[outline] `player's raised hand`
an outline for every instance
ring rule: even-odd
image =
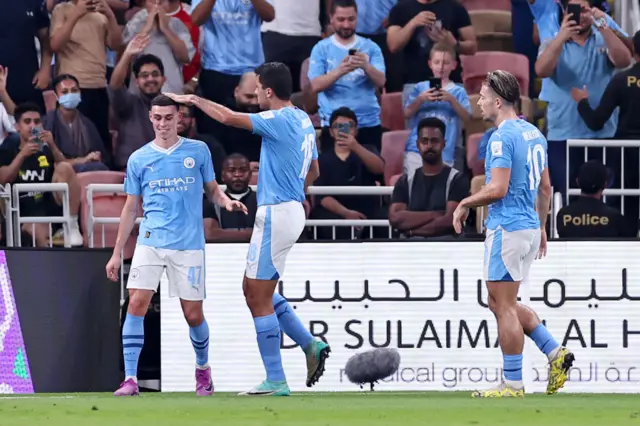
[[[139,54],[146,48],[150,41],[150,37],[147,35],[137,34],[131,41],[127,46],[125,53],[134,56]]]
[[[112,281],[117,282],[119,278],[119,271],[121,263],[121,259],[119,255],[113,254],[106,266],[106,270],[107,278]]]
[[[197,97],[198,96],[192,95],[180,95],[172,93],[164,92],[162,93],[176,102],[187,105],[194,105],[196,101]]]
[[[453,225],[454,229],[457,234],[461,234],[464,226],[464,223],[467,219],[469,215],[469,209],[459,204],[454,212],[453,217]]]
[[[226,210],[231,212],[234,211],[241,211],[245,214],[249,214],[246,206],[242,203],[236,200],[229,200],[225,206]]]

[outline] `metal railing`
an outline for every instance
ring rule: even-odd
[[[36,247],[35,224],[47,224],[49,228],[49,241],[51,246],[53,238],[52,224],[62,224],[63,228],[64,244],[65,247],[71,247],[69,231],[71,218],[70,213],[69,188],[67,183],[23,183],[10,185],[10,193],[9,210],[6,215],[7,231],[7,245],[11,247],[16,245],[16,241],[18,248],[22,246],[21,230],[23,224],[32,224],[31,232],[33,244]],[[62,216],[31,216],[27,217],[21,216],[20,207],[20,194],[35,192],[46,193],[62,193]]]
[[[584,148],[584,161],[587,162],[589,149],[602,149],[602,163],[607,165],[607,157],[606,152],[607,148],[620,148],[620,189],[610,189],[608,188],[603,191],[603,197],[605,202],[607,196],[621,196],[620,211],[624,214],[625,197],[640,197],[640,189],[631,189],[625,188],[625,148],[640,148],[640,141],[634,140],[579,140],[569,139],[566,144],[566,169],[565,171],[566,183],[565,203],[569,204],[569,196],[581,195],[580,189],[574,188],[570,188],[571,170],[570,152],[571,148]],[[640,188],[640,172],[639,174],[638,188]],[[640,151],[637,157],[639,157],[638,164],[640,164]]]

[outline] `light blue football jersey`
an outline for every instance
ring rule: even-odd
[[[275,205],[286,202],[293,201],[303,202],[305,198],[304,189],[304,182],[310,167],[311,161],[318,158],[315,129],[308,115],[303,111],[294,107],[286,107],[279,110],[272,110],[250,115],[254,134],[262,136],[262,143],[259,168],[257,198],[258,206],[267,205]]]
[[[535,207],[537,195],[542,173],[547,165],[547,141],[536,127],[524,120],[505,120],[491,136],[487,145],[485,165],[486,182],[490,182],[492,170],[496,168],[510,168],[511,172],[508,191],[505,197],[489,206],[486,227],[491,230],[501,227],[508,232],[527,229],[535,229],[540,227],[540,222]]]
[[[203,192],[204,184],[216,180],[210,150],[204,142],[182,138],[178,143],[169,149],[163,149],[152,142],[148,143],[131,155],[128,161],[125,183],[125,192],[130,195],[141,196],[143,205],[143,218],[137,243],[149,247],[177,250],[195,250],[204,249],[205,241],[202,212]]]

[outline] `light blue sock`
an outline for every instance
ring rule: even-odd
[[[522,381],[522,363],[523,357],[522,353],[517,355],[503,355],[503,366],[504,376],[506,380],[513,381]]]
[[[202,323],[195,327],[190,327],[190,337],[196,356],[196,363],[199,367],[203,367],[208,364],[209,346],[209,328],[206,319],[203,319]]]
[[[554,338],[550,333],[546,327],[541,323],[532,332],[529,337],[535,342],[538,347],[544,354],[548,356],[551,352],[560,346],[560,345]]]
[[[257,339],[260,352],[267,375],[267,380],[274,382],[285,382],[286,380],[282,364],[280,349],[281,338],[279,325],[277,317],[275,313],[267,316],[253,318],[257,335]]]
[[[126,377],[136,377],[139,357],[143,347],[144,339],[144,316],[135,316],[127,313],[122,333],[123,351]]]
[[[290,306],[286,299],[278,293],[274,293],[273,300],[274,309],[279,322],[280,329],[304,350],[309,345],[314,338],[306,328]]]

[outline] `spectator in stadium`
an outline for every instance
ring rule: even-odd
[[[450,237],[455,234],[453,226],[453,213],[461,200],[469,195],[469,181],[461,172],[444,164],[442,154],[445,147],[446,126],[439,118],[429,117],[421,120],[418,125],[417,138],[416,142],[423,160],[423,167],[412,174],[402,176],[395,185],[389,210],[389,220],[391,225],[405,236],[410,238],[417,237],[427,238],[442,237]]]
[[[578,184],[581,190],[581,196],[570,204],[559,211],[557,215],[557,228],[560,238],[598,238],[637,237],[638,231],[636,219],[636,226],[629,226],[628,222],[619,211],[605,204],[602,200],[602,194],[608,180],[607,169],[602,163],[595,161],[589,161],[580,168],[578,178]]]
[[[364,144],[373,146],[380,150],[382,133],[380,117],[380,107],[376,91],[385,85],[385,68],[384,59],[380,47],[370,40],[356,35],[357,17],[357,6],[354,0],[333,0],[331,8],[331,21],[335,34],[319,42],[312,50],[308,75],[312,91],[318,95],[319,109],[322,124],[321,145],[323,149],[332,149],[333,139],[329,130],[329,119],[334,110],[343,106],[348,107],[356,113],[359,128],[358,132],[360,141]]]
[[[445,123],[447,133],[445,137],[445,147],[442,153],[443,163],[461,170],[464,166],[462,135],[463,124],[471,118],[471,108],[467,92],[461,84],[456,84],[450,80],[451,73],[457,66],[456,58],[454,49],[447,45],[438,43],[431,49],[429,62],[429,66],[432,70],[434,78],[416,84],[405,101],[405,117],[409,120],[411,132],[408,137],[405,145],[404,174],[410,175],[423,166],[423,160],[416,144],[418,123],[425,117],[436,117]]]
[[[193,0],[191,16],[195,25],[202,26],[204,34],[204,43],[202,49],[202,70],[199,77],[199,88],[205,98],[224,105],[230,102],[233,95],[233,89],[238,86],[241,77],[244,73],[252,71],[264,62],[264,56],[260,29],[261,23],[272,21],[275,17],[275,11],[269,0]],[[211,133],[213,120],[198,110],[197,120],[200,132]]]
[[[199,134],[196,131],[194,107],[181,104],[179,108],[180,115],[178,123],[178,134],[182,137],[201,141],[206,143],[211,153],[216,178],[220,183],[223,170],[223,162],[226,156],[226,153],[222,145],[216,139],[209,135]]]
[[[6,139],[0,147],[0,184],[35,183],[67,183],[69,187],[70,225],[70,242],[72,246],[81,246],[83,241],[78,222],[78,216],[80,205],[81,187],[72,166],[79,160],[67,160],[57,147],[51,133],[42,129],[42,121],[39,107],[33,103],[25,103],[17,106],[15,112],[17,132]],[[60,193],[34,191],[20,194],[20,215],[26,217],[43,216],[62,216],[62,199]],[[49,225],[41,222],[36,224],[23,224],[22,230],[33,236],[38,247],[49,247]]]
[[[49,16],[47,12],[45,3],[41,0],[20,0],[2,2],[2,13],[0,13],[0,66],[11,69],[11,76],[7,82],[7,91],[15,103],[33,102],[39,106],[42,112],[46,111],[42,93],[49,85],[51,78],[51,72],[52,54],[49,43]],[[40,45],[40,59],[37,54],[36,37]]]
[[[397,4],[399,0],[356,0],[358,11],[358,23],[356,30],[357,34],[365,38],[372,39],[381,49],[385,60],[386,76],[386,82],[385,87],[388,92],[398,92],[402,91],[403,83],[403,71],[402,64],[403,60],[401,52],[393,54],[389,51],[387,44],[386,28],[388,27],[388,18],[391,8]]]
[[[100,136],[93,122],[83,115],[78,107],[82,100],[81,90],[78,79],[68,74],[62,74],[55,78],[52,84],[58,98],[58,104],[56,109],[47,113],[44,119],[44,129],[51,132],[58,148],[66,158],[75,160],[74,169],[77,173],[88,171],[109,170],[102,160],[108,156],[101,141]]]
[[[548,146],[549,167],[552,186],[564,194],[566,190],[566,167],[567,160],[566,139],[602,139],[611,138],[614,134],[618,116],[615,113],[599,132],[589,129],[578,113],[578,109],[571,97],[571,88],[585,86],[590,88],[590,102],[598,104],[606,86],[613,76],[617,69],[630,65],[631,58],[629,50],[616,33],[600,19],[602,12],[597,9],[592,11],[587,0],[571,0],[570,4],[579,4],[583,9],[578,23],[571,21],[568,12],[564,15],[559,31],[553,39],[545,39],[540,25],[542,43],[535,67],[538,76],[547,79],[541,97],[547,102]],[[570,153],[570,182],[575,178],[577,170],[583,158],[583,148],[573,148]]]
[[[145,54],[136,58],[131,67],[132,61],[142,52],[149,41],[149,36],[138,35],[130,42],[113,72],[108,91],[112,107],[119,124],[118,139],[114,157],[114,164],[117,169],[125,169],[130,155],[146,143],[154,139],[154,131],[149,118],[151,100],[160,93],[165,81],[163,62],[157,56]],[[138,94],[130,93],[125,86],[125,81],[131,68],[135,79],[131,81],[139,87]]]
[[[203,209],[205,236],[207,242],[250,242],[257,209],[257,195],[249,186],[251,177],[251,172],[248,159],[241,154],[235,153],[225,158],[222,173],[222,181],[227,187],[225,192],[231,199],[239,201],[247,207],[248,215],[241,212],[230,212],[225,209],[221,209],[206,199],[203,202]]]
[[[309,56],[314,45],[321,40],[322,30],[322,24],[320,19],[321,5],[321,0],[271,0],[275,11],[275,20],[262,23],[262,41],[264,49],[265,62],[280,62],[286,64],[290,69],[293,79],[293,92],[301,92],[300,79],[302,64]]]
[[[109,131],[109,100],[106,87],[107,48],[118,49],[122,43],[121,32],[114,13],[105,0],[73,0],[59,4],[53,9],[50,33],[51,50],[56,54],[56,75],[72,75],[79,81],[84,102],[77,106],[82,115],[93,122],[103,146],[103,151],[111,152],[111,139]]]
[[[387,30],[387,42],[391,52],[403,52],[404,58],[404,83],[410,85],[404,89],[405,94],[411,89],[412,85],[433,76],[431,70],[428,66],[429,53],[435,43],[444,43],[454,49],[458,55],[474,55],[477,50],[477,39],[468,12],[460,2],[446,0],[403,0],[391,9],[389,17],[389,26]],[[458,65],[451,74],[451,80],[458,83],[462,83],[461,68],[457,60]]]
[[[157,0],[146,0],[145,8],[141,10],[127,23],[123,35],[123,41],[126,45],[137,35],[149,36],[149,41],[142,53],[151,54],[161,59],[164,69],[165,81],[163,91],[183,94],[184,82],[182,68],[184,64],[190,64],[196,52],[189,30],[179,18],[169,16]],[[134,94],[138,90],[136,85],[132,84],[130,89]]]
[[[13,113],[15,109],[15,105],[8,93],[6,88],[7,86],[8,68],[0,67],[0,144],[4,141],[5,137],[9,135],[9,133],[15,132],[15,120],[13,116]]]
[[[330,133],[335,142],[332,148],[324,149],[318,159],[320,171],[320,177],[315,181],[314,186],[376,186],[376,182],[384,172],[384,162],[376,147],[358,142],[358,119],[356,113],[345,106],[332,112],[330,119]],[[380,206],[380,197],[372,196],[355,196],[351,195],[335,196],[317,196],[315,207],[309,216],[313,219],[380,219],[386,217]],[[351,227],[335,227],[336,239],[351,239]],[[318,239],[332,239],[333,231],[331,227],[318,227]],[[355,234],[356,238],[363,236],[360,228]],[[368,233],[369,228],[363,229]]]
[[[191,16],[187,10],[186,5],[180,2],[180,0],[161,0],[161,4],[165,10],[167,15],[178,19],[183,23],[190,33],[192,43],[195,49],[195,53],[190,63],[184,65],[182,70],[184,83],[190,83],[193,79],[197,79],[200,70],[201,62],[201,57],[198,49],[200,41],[200,28],[196,25],[194,25]]]
[[[197,121],[199,133],[211,134],[215,139],[221,142],[226,152],[239,153],[244,155],[251,161],[259,161],[262,138],[247,130],[224,125],[212,120],[213,124],[208,127],[208,131],[203,128],[201,121]],[[259,111],[258,99],[256,93],[257,76],[252,70],[251,72],[244,73],[234,91],[234,97],[230,100],[226,102],[225,106],[234,111],[248,113],[255,113]]]

